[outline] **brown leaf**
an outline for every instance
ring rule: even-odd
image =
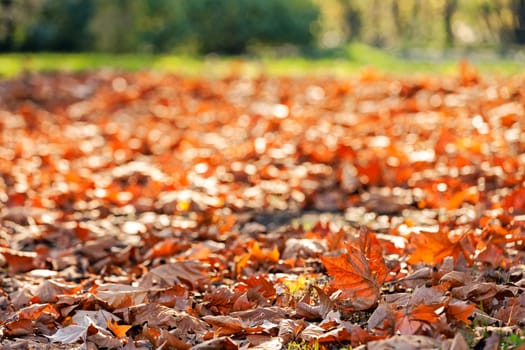
[[[194,289],[207,279],[208,266],[197,261],[179,261],[172,263],[158,266],[152,269],[142,277],[138,285],[145,288],[149,288],[155,285],[168,287],[175,284],[184,283]]]
[[[417,335],[402,335],[400,336],[395,336],[384,340],[372,341],[367,344],[367,349],[374,350],[406,349],[407,350],[439,349],[440,345],[438,341],[430,337],[423,336]]]
[[[248,322],[252,325],[257,325],[261,324],[265,321],[270,322],[278,322],[287,316],[287,311],[283,308],[273,306],[269,307],[261,307],[250,310],[239,311],[230,313],[230,316],[240,318],[244,322]]]
[[[378,306],[370,316],[367,323],[368,329],[378,335],[393,335],[395,331],[396,315],[394,309],[388,304],[384,303],[380,303]]]
[[[199,319],[184,312],[179,312],[171,308],[166,307],[159,304],[141,304],[128,309],[129,311],[124,318],[125,323],[133,325],[138,325],[146,323],[151,327],[155,328],[160,327],[177,327],[177,330],[184,333],[190,332],[202,334],[207,328],[206,323]]]
[[[103,284],[97,286],[93,293],[102,300],[108,303],[112,308],[122,308],[141,304],[147,301],[148,292],[146,289],[138,288],[126,285],[116,284]]]
[[[216,336],[228,336],[238,334],[245,331],[248,327],[241,319],[237,317],[227,316],[211,316],[204,316],[203,320],[214,327]]]
[[[297,304],[296,309],[296,317],[302,317],[308,320],[321,320],[325,318],[328,313],[333,308],[334,304],[330,297],[320,288],[314,285],[314,289],[315,289],[319,298],[319,303],[316,305],[312,305],[306,301],[310,299],[310,294],[305,295]]]
[[[192,347],[192,350],[236,350],[240,348],[230,337],[222,336],[224,337],[213,338],[215,339],[208,340]]]
[[[35,292],[35,296],[37,296],[40,302],[44,303],[48,302],[52,302],[56,301],[59,295],[69,295],[78,293],[80,291],[80,287],[75,284],[51,280],[44,280]]]
[[[47,336],[52,342],[56,342],[64,344],[71,344],[76,342],[81,339],[85,340],[87,336],[87,327],[85,326],[71,325],[64,328],[61,328],[51,336]]]
[[[306,326],[304,320],[295,320],[283,318],[279,322],[279,328],[278,337],[282,339],[283,343],[288,343],[297,338],[300,333]]]
[[[469,348],[469,346],[465,340],[461,333],[457,333],[454,337],[450,344],[450,346],[448,350],[468,350]]]
[[[319,336],[317,340],[321,343],[345,342],[346,341],[350,342],[353,347],[356,347],[362,344],[365,344],[376,339],[381,338],[370,334],[357,325],[353,325],[349,322],[345,322],[340,326]]]
[[[325,266],[329,275],[334,278],[331,284],[332,287],[343,291],[338,299],[349,301],[349,306],[356,310],[364,310],[373,306],[377,301],[379,296],[380,288],[387,274],[387,269],[381,251],[381,247],[375,235],[371,232],[361,231],[359,241],[354,243],[349,243],[345,246],[347,252],[338,257],[321,256],[321,260]]]

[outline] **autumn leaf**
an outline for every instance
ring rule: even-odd
[[[60,329],[51,336],[47,336],[52,342],[56,342],[64,344],[71,344],[76,342],[80,339],[85,339],[87,335],[87,329],[85,326],[71,325]]]
[[[310,293],[305,294],[301,300],[297,302],[296,311],[297,316],[305,318],[307,320],[323,320],[333,307],[334,302],[330,298],[320,287],[314,286],[318,296],[319,303],[315,305],[311,305],[310,300]]]
[[[20,251],[4,247],[0,247],[0,253],[5,259],[9,267],[9,271],[14,274],[20,272],[25,272],[37,268],[37,253],[33,252]]]
[[[42,315],[47,315],[54,319],[59,319],[60,315],[54,306],[50,304],[32,304],[20,310],[18,314],[21,319],[29,319],[36,320]]]
[[[475,334],[478,322],[493,327],[493,338],[468,344],[477,347],[497,342],[500,333],[520,326],[525,303],[523,259],[525,246],[523,140],[525,113],[524,76],[485,79],[469,65],[462,63],[458,76],[391,77],[369,70],[356,77],[245,77],[236,70],[229,78],[188,77],[164,72],[114,72],[108,71],[35,73],[0,81],[0,294],[2,347],[29,348],[86,346],[95,348],[254,349],[286,348],[296,343],[328,349],[346,346],[405,348],[468,348],[460,334]]]
[[[10,336],[23,336],[31,334],[33,330],[33,323],[31,319],[20,319],[13,321],[7,322],[3,324],[3,330],[5,335]]]
[[[338,300],[349,300],[350,306],[356,310],[364,310],[370,308],[377,302],[379,295],[381,286],[387,275],[387,269],[381,251],[381,247],[374,233],[365,230],[361,230],[359,240],[356,242],[347,243],[346,248],[346,252],[337,257],[321,256],[321,260],[326,268],[329,275],[333,277],[331,284],[332,288],[343,290]]]
[[[468,318],[471,316],[475,309],[475,304],[469,304],[457,301],[459,302],[452,302],[447,305],[446,311],[447,315],[454,319],[464,322],[465,324],[469,324],[472,322]]]
[[[193,288],[197,287],[202,281],[206,279],[207,266],[197,261],[180,261],[172,263],[158,266],[152,269],[141,278],[140,285],[145,288],[156,284],[169,286],[178,283],[184,283]]]
[[[380,339],[381,337],[370,334],[364,330],[358,325],[351,324],[350,322],[344,322],[342,325],[332,330],[317,337],[317,341],[320,343],[325,343],[340,342],[349,341],[353,347],[357,347],[362,344],[375,340]]]
[[[156,244],[147,252],[145,256],[149,258],[157,258],[172,255],[178,252],[186,246],[180,244],[180,240],[171,238],[173,239],[166,239],[161,241]]]
[[[449,256],[453,257],[456,262],[461,254],[470,262],[470,254],[465,252],[465,251],[461,244],[462,235],[453,239],[449,239],[449,232],[443,229],[436,232],[427,232],[423,231],[412,235],[410,242],[414,250],[407,261],[411,264],[414,264],[420,262],[431,264],[438,264],[445,258]]]
[[[107,321],[107,325],[108,329],[112,331],[118,338],[121,338],[125,336],[127,332],[132,326],[128,325],[120,325],[113,319],[108,319]]]
[[[432,325],[436,323],[439,317],[438,309],[440,309],[443,305],[435,304],[430,305],[420,304],[419,305],[402,310],[398,310],[395,312],[396,318],[396,325],[395,327],[398,332],[403,335],[408,335],[417,334],[421,331],[430,329]]]

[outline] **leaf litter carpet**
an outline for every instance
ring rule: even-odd
[[[323,77],[192,78],[153,72],[122,73],[108,72],[33,74],[0,83],[0,335],[3,348],[58,349],[276,349],[285,348],[451,349],[517,347],[524,342],[525,312],[525,132],[525,77],[485,78],[463,63],[457,76],[389,78],[368,70],[347,79]]]

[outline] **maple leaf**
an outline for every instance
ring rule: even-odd
[[[466,251],[466,250],[462,244],[462,240],[465,236],[465,233],[453,239],[449,239],[449,234],[447,230],[442,229],[437,232],[431,232],[423,231],[412,235],[410,240],[414,250],[406,262],[413,264],[420,262],[431,264],[438,264],[444,259],[449,256],[453,257],[454,261],[458,261],[458,257],[463,253],[463,256],[470,262],[470,253]]]
[[[326,268],[329,275],[333,277],[331,284],[333,288],[343,290],[338,300],[349,300],[350,307],[356,310],[364,310],[370,308],[377,302],[379,295],[381,286],[387,275],[387,269],[381,251],[381,247],[374,233],[366,230],[362,229],[359,238],[358,242],[351,242],[346,244],[346,252],[337,257],[321,256],[321,260]]]

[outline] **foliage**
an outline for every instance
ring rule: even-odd
[[[227,0],[223,1],[209,0],[139,0],[135,1],[73,0],[56,1],[50,0],[34,1],[10,0],[0,2],[0,50],[7,52],[18,50],[27,51],[86,51],[155,53],[160,52],[182,52],[257,53],[261,45],[280,48],[284,44],[310,48],[335,48],[350,42],[358,42],[377,47],[395,49],[406,55],[422,48],[435,50],[456,48],[467,49],[483,48],[500,49],[501,53],[514,54],[524,42],[525,5],[519,0],[429,0],[386,0],[381,2],[364,0]]]
[[[268,43],[275,44],[288,43],[300,45],[310,44],[313,40],[312,26],[318,18],[319,14],[318,10],[310,0],[294,0],[290,1],[268,0],[228,0],[224,1],[206,0],[194,0],[186,3],[189,26],[197,41],[201,52],[216,52],[234,54],[245,52],[250,43]]]
[[[500,345],[503,349],[507,350],[508,349],[513,349],[518,347],[521,345],[525,344],[525,337],[524,332],[525,331],[521,330],[520,334],[516,333],[508,335],[502,337]]]
[[[524,101],[524,76],[485,79],[464,61],[454,76],[389,77],[369,69],[351,77],[243,77],[236,62],[228,77],[191,77],[148,71],[26,74],[0,83],[0,297],[4,310],[0,315],[2,346],[58,349],[63,347],[116,348],[238,349],[257,345],[266,348],[353,348],[365,344],[369,348],[458,348],[518,345],[523,340],[525,232]],[[313,225],[300,224],[303,213],[316,213]]]
[[[22,44],[22,49],[36,50],[63,51],[82,51],[90,48],[89,44],[93,41],[93,37],[89,30],[89,22],[95,12],[95,0],[66,0],[62,1],[46,0],[42,2],[38,17],[28,28],[25,40]]]

